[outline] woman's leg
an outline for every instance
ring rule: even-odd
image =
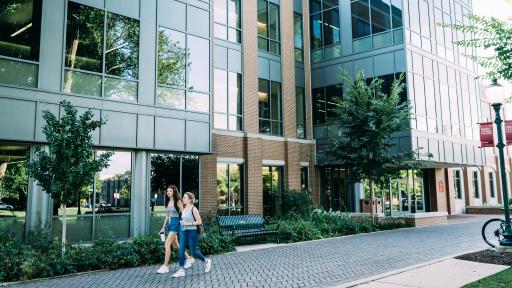
[[[193,256],[199,259],[204,262],[207,259],[197,250],[198,238],[197,231],[195,230],[189,230],[186,232],[189,232],[189,236],[188,238],[190,251]]]
[[[182,269],[184,268],[185,260],[185,252],[186,244],[188,239],[188,235],[186,230],[182,230],[180,234],[179,249],[179,268]]]
[[[175,236],[174,237],[172,241],[172,245],[175,250],[178,251],[179,251],[180,244],[179,246],[177,234],[176,232],[173,232]],[[185,257],[186,259],[190,259],[189,253],[185,252]]]
[[[165,242],[165,251],[164,264],[162,265],[168,266],[169,264],[170,255],[171,251],[171,243],[175,240],[176,234],[175,232],[170,232],[167,237],[167,238]]]

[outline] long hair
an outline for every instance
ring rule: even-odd
[[[169,189],[173,190],[172,191],[172,195],[174,207],[181,217],[181,212],[178,206],[178,202],[181,201],[181,197],[178,188],[174,185],[169,185],[166,190]],[[167,191],[165,192],[166,198],[166,203],[165,207],[167,207],[170,200],[170,199],[167,195]]]

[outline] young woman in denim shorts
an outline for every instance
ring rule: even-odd
[[[167,202],[166,209],[167,212],[165,218],[164,223],[160,232],[161,233],[166,232],[167,236],[165,243],[165,254],[164,263],[157,271],[157,273],[162,274],[170,272],[168,267],[171,251],[171,243],[175,250],[179,250],[179,246],[177,236],[180,230],[180,222],[181,218],[180,215],[183,208],[183,204],[178,190],[175,185],[171,185],[167,187],[166,194],[166,198]],[[185,253],[186,261],[185,268],[190,268],[194,261],[195,260]]]

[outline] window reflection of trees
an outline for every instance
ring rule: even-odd
[[[185,47],[185,36],[181,33],[172,31],[161,27],[158,33],[158,83],[161,84],[179,87],[185,87],[185,80],[186,68],[192,63],[187,63],[187,59],[191,55]],[[173,39],[179,39],[174,41]]]

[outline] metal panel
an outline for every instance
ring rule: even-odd
[[[354,69],[355,73],[358,73],[361,69],[364,73],[365,77],[372,77],[374,76],[373,65],[373,57],[369,57],[360,59],[354,61]]]
[[[107,111],[103,110],[102,114],[102,118],[106,119],[107,123],[101,128],[101,137],[100,141],[101,145],[108,146],[131,147],[136,146],[137,116],[136,114],[123,113],[111,111]]]
[[[156,14],[156,0],[144,0],[144,5],[141,6],[140,38],[139,55],[139,85],[138,102],[141,104],[154,105],[155,101],[155,91],[156,73],[155,69],[156,57],[155,52],[157,48],[156,45],[156,27],[154,21]]]
[[[324,86],[332,85],[334,84],[338,84],[342,82],[341,73],[342,73],[340,64],[335,64],[337,65],[332,65],[324,68],[324,78],[325,78],[324,82]]]
[[[158,24],[163,25],[169,28],[176,29],[181,31],[185,31],[186,27],[186,4],[177,1],[171,0],[158,0],[157,15],[158,13]]]
[[[219,69],[226,70],[228,69],[228,65],[227,48],[218,45],[214,45],[214,67]]]
[[[105,0],[105,7],[107,10],[115,13],[133,18],[139,18],[140,15],[139,10],[139,0]],[[147,5],[147,0],[143,0],[144,4],[142,5]],[[140,42],[143,43],[145,42]]]
[[[72,2],[75,2],[83,4],[94,7],[102,9],[104,9],[105,5],[104,0],[72,0]]]
[[[59,115],[59,105],[52,104],[46,103],[38,103],[37,106],[36,116],[35,139],[36,141],[47,142],[46,137],[43,132],[43,127],[46,123],[43,119],[42,115],[44,110],[48,110],[49,111],[55,115]]]
[[[190,21],[187,21],[187,29],[189,33],[202,37],[209,38],[210,31],[209,30],[210,25],[209,24],[209,11],[202,10],[197,8],[193,6],[189,6],[187,10],[187,18]],[[174,12],[171,16],[174,17]]]
[[[374,58],[374,74],[375,76],[379,76],[391,74],[397,72],[395,71],[394,62],[394,53],[386,53],[384,54],[376,55]]]
[[[0,98],[0,134],[2,139],[19,140],[33,140],[35,132],[36,102],[16,100]]]
[[[40,61],[38,77],[39,83],[39,88],[52,91],[61,91],[61,83],[62,61],[64,36],[63,29],[65,26],[65,0],[55,0],[53,1],[43,1],[41,31],[41,43],[45,44],[40,46]]]
[[[150,148],[154,148],[154,117],[146,115],[138,115],[137,128],[137,147]]]
[[[406,63],[406,59],[405,50],[394,51],[395,71],[399,72],[406,71],[407,66]]]
[[[258,77],[261,78],[265,79],[270,80],[270,67],[269,60],[265,58],[261,57],[258,57]]]
[[[242,53],[239,51],[234,50],[232,49],[228,49],[228,65],[229,69],[227,70],[239,73],[242,73]]]
[[[210,138],[209,123],[188,121],[186,123],[186,147],[187,151],[204,152],[208,152],[210,145]]]
[[[316,88],[325,86],[324,84],[324,80],[325,80],[323,76],[324,72],[324,68],[319,68],[311,71],[311,84],[312,88]]]
[[[296,65],[295,72],[295,85],[300,87],[305,88],[305,77],[304,68],[298,67]]]
[[[185,146],[185,122],[184,120],[168,118],[156,117],[155,120],[155,148],[170,150],[184,150]]]
[[[270,80],[280,82],[282,81],[281,68],[281,63],[276,61],[271,60],[270,63]]]

